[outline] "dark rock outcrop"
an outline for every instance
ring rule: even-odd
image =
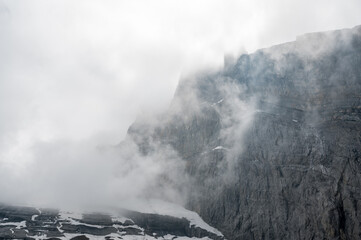
[[[220,72],[199,74],[195,79],[181,81],[170,109],[160,125],[134,124],[127,134],[137,141],[144,155],[153,150],[147,142],[151,139],[173,147],[187,164],[187,171],[194,181],[189,192],[188,207],[197,212],[209,223],[224,233],[228,239],[361,239],[361,233],[361,26],[351,29],[307,34],[292,42],[260,50],[252,54],[240,56],[233,65],[228,65]]]

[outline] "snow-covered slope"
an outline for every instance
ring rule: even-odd
[[[144,200],[135,199],[122,204],[124,206],[129,210],[145,213],[152,214],[164,215],[179,218],[183,218],[187,219],[190,223],[190,227],[194,226],[208,231],[209,232],[219,236],[223,236],[221,232],[207,224],[197,213],[186,209],[179,205],[171,203],[156,199],[152,199]]]
[[[150,200],[144,201],[132,200],[126,205],[127,209],[107,209],[97,213],[49,209],[41,209],[29,207],[17,207],[5,205],[0,205],[0,239],[224,239],[221,233],[204,222],[197,213],[187,210],[180,206],[173,204],[157,200]]]

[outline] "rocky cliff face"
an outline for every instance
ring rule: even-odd
[[[191,79],[181,81],[170,109],[162,118],[161,124],[134,123],[127,134],[136,141],[144,154],[152,150],[148,139],[172,146],[186,163],[186,170],[191,181],[187,206],[198,213],[211,225],[222,231],[228,239],[361,239],[361,26],[351,29],[305,35],[292,42],[260,50],[252,54],[240,56],[235,63],[226,65],[222,71],[200,74]]]

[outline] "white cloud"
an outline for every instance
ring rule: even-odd
[[[123,138],[128,127],[141,112],[160,112],[168,106],[180,76],[207,67],[218,67],[222,65],[224,53],[236,55],[243,51],[251,52],[259,48],[295,39],[296,35],[308,32],[350,27],[361,23],[361,2],[357,0],[343,1],[293,1],[275,0],[237,1],[195,0],[177,1],[173,0],[137,1],[62,1],[46,0],[26,1],[0,0],[0,165],[3,175],[2,180],[9,179],[0,189],[3,195],[16,196],[26,182],[10,181],[24,170],[34,169],[33,163],[46,156],[34,152],[34,146],[41,142],[49,143],[91,141],[97,144],[116,144]],[[38,185],[46,178],[46,174],[38,176],[34,174]]]

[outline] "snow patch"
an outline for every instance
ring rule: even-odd
[[[218,146],[214,148],[213,147],[212,151],[219,150],[226,150],[228,149],[222,146]]]
[[[181,206],[176,204],[167,202],[161,200],[153,199],[148,200],[142,200],[144,201],[136,200],[132,200],[128,202],[123,202],[127,209],[144,213],[148,213],[171,216],[179,218],[185,218],[190,221],[190,226],[200,227],[201,228],[215,234],[219,236],[224,236],[221,232],[207,224],[197,213],[192,211],[188,210]]]
[[[99,229],[104,227],[103,226],[84,223],[80,222],[80,221],[82,218],[82,214],[80,213],[74,212],[60,211],[58,220],[63,221],[65,221],[72,225],[80,225],[92,227],[99,228]]]
[[[211,104],[212,107],[223,102],[225,100],[223,98],[218,101]]]
[[[134,221],[130,219],[125,217],[119,216],[117,216],[111,215],[112,221],[115,222],[119,222],[123,224],[126,222],[124,221],[128,221],[127,220],[132,222]]]
[[[43,235],[35,235],[30,237],[34,239],[37,240],[44,240],[50,238],[45,234]]]
[[[39,213],[40,216],[42,214],[42,210],[41,212],[40,208],[36,208],[36,209]]]
[[[23,222],[12,222],[0,223],[0,226],[16,226],[16,229],[25,228],[26,226],[26,221],[21,221]]]

